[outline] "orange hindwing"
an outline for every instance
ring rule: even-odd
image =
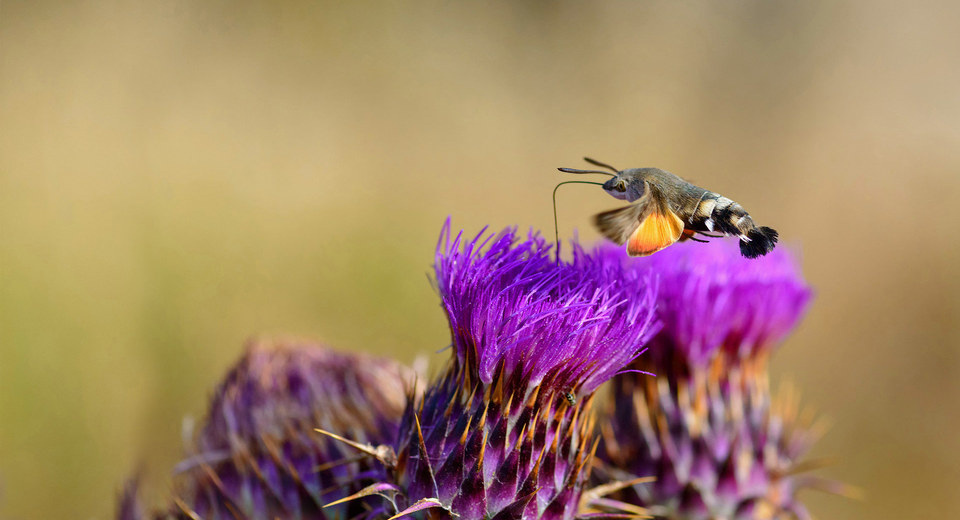
[[[683,221],[674,213],[667,208],[651,210],[630,237],[627,243],[627,251],[632,256],[644,256],[652,254],[673,244],[680,238],[684,230]]]

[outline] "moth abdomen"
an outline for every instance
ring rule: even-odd
[[[719,197],[711,213],[711,217],[717,230],[729,235],[737,236],[740,240],[740,247],[742,255],[748,258],[756,258],[764,255],[773,250],[778,239],[778,234],[773,228],[757,226],[750,215],[746,212],[740,204],[725,197]]]
[[[726,234],[745,236],[748,231],[754,227],[753,221],[741,205],[728,198],[721,196],[717,198],[709,219],[713,221],[713,224],[716,229]]]
[[[762,226],[764,227],[756,227],[747,233],[748,241],[740,240],[740,247],[741,253],[744,257],[751,258],[755,258],[765,255],[773,250],[778,240],[778,232],[770,227]]]

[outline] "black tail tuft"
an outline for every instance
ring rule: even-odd
[[[750,240],[749,242],[741,241],[740,246],[741,254],[747,258],[755,258],[765,255],[773,250],[778,240],[778,233],[774,229],[767,227],[760,227],[750,230],[747,235]]]

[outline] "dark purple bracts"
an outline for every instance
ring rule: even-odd
[[[406,399],[407,389],[415,379],[412,371],[391,360],[336,352],[320,346],[298,342],[254,343],[216,391],[205,423],[188,450],[189,455],[175,470],[176,497],[170,507],[152,517],[207,520],[272,519],[376,518],[385,512],[380,498],[351,501],[324,509],[323,506],[383,479],[386,472],[380,464],[337,441],[313,431],[316,427],[338,432],[362,443],[380,444],[393,441]],[[127,494],[121,518],[133,518],[132,495]]]
[[[428,498],[436,501],[429,514],[442,517],[454,514],[465,520],[502,519],[571,519],[577,515],[595,447],[594,426],[589,407],[593,391],[639,356],[649,335],[655,331],[654,310],[655,286],[648,276],[626,271],[618,258],[585,252],[575,244],[572,260],[558,262],[551,257],[551,247],[536,233],[520,238],[512,228],[496,234],[482,233],[470,241],[451,234],[448,223],[440,239],[435,263],[437,287],[450,324],[454,356],[446,370],[427,390],[421,405],[407,408],[398,448],[398,482],[404,495],[403,508]]]

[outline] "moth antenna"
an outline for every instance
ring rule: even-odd
[[[596,160],[589,157],[584,157],[585,161],[591,164],[612,170],[615,173],[619,173],[620,170],[610,165]]]
[[[560,245],[558,229],[558,222],[556,198],[556,194],[559,187],[566,184],[590,184],[602,186],[604,185],[601,183],[589,181],[564,181],[557,184],[554,189],[552,197],[553,201],[553,207],[555,230],[556,256],[556,260],[559,264],[560,258]],[[606,174],[606,172],[592,172],[595,173],[602,173]]]
[[[558,168],[559,171],[567,173],[580,174],[600,174],[612,176],[616,176],[608,172],[595,170],[584,170],[568,168]]]

